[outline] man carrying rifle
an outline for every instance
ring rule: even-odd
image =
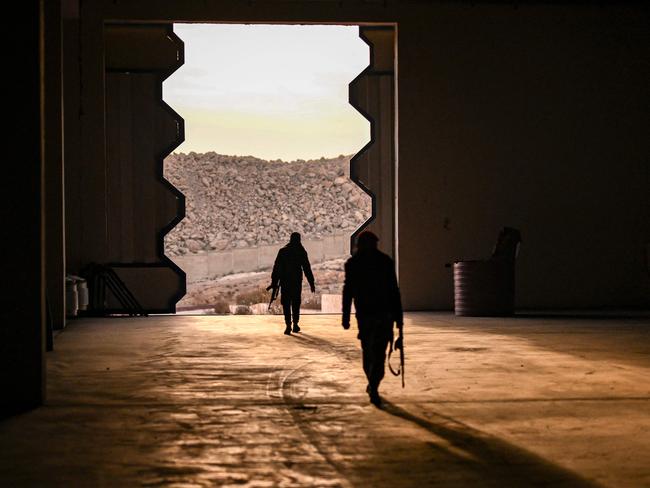
[[[300,332],[299,322],[303,271],[308,281],[313,294],[315,290],[315,284],[307,253],[301,243],[301,237],[299,233],[295,232],[291,234],[289,243],[279,250],[273,267],[271,284],[268,289],[273,289],[272,301],[279,287],[280,291],[286,328],[284,334],[291,335],[293,322],[293,333]]]
[[[343,299],[342,324],[344,329],[349,329],[350,323],[351,304],[354,299],[359,332],[357,337],[361,340],[363,367],[368,381],[367,392],[370,398],[370,402],[377,406],[381,406],[381,399],[378,392],[379,385],[384,376],[386,355],[386,351],[393,338],[393,323],[395,322],[401,334],[403,323],[402,305],[393,262],[390,257],[377,249],[378,237],[371,232],[365,231],[358,236],[356,253],[345,263],[345,279],[343,291]]]

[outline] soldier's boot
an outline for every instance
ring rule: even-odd
[[[295,333],[300,332],[301,329],[300,328],[296,322],[293,326],[293,332]]]
[[[368,384],[367,391],[369,396],[370,402],[371,403],[377,407],[381,407],[382,401],[380,395],[379,395],[377,387],[373,387],[369,385]]]
[[[289,325],[287,325],[284,331],[285,336],[286,335],[290,335],[291,333],[291,326]]]

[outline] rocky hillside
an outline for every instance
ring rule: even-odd
[[[317,238],[342,231],[351,232],[371,215],[371,198],[349,180],[349,156],[341,156],[335,159],[301,160],[290,162],[262,160],[251,156],[224,156],[213,152],[200,154],[192,153],[171,154],[165,161],[165,177],[186,195],[186,218],[166,237],[166,253],[171,256],[192,253],[213,252],[221,250],[286,242],[290,233],[294,231],[300,232],[304,238]]]

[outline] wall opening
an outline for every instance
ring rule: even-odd
[[[372,126],[348,101],[348,84],[369,66],[369,45],[360,38],[358,26],[328,26],[175,24],[174,30],[185,43],[185,64],[163,84],[163,97],[185,120],[185,142],[165,159],[165,177],[186,195],[186,217],[165,238],[165,253],[187,273],[187,294],[177,305],[178,313],[266,313],[269,295],[264,289],[269,283],[271,268],[278,249],[288,242],[290,232],[300,232],[311,261],[316,283],[316,294],[311,294],[305,279],[303,291],[303,313],[340,313],[340,295],[343,279],[343,264],[350,252],[350,236],[373,216],[371,195],[350,180],[350,159],[373,139]],[[279,303],[272,312],[279,312]]]

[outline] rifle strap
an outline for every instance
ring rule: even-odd
[[[401,366],[400,368],[399,366],[397,370],[394,370],[392,366],[390,361],[392,354],[395,349],[394,348],[394,338],[392,334],[391,333],[391,337],[389,350],[387,362],[388,363],[388,367],[391,373],[395,376],[399,376],[401,373]]]

